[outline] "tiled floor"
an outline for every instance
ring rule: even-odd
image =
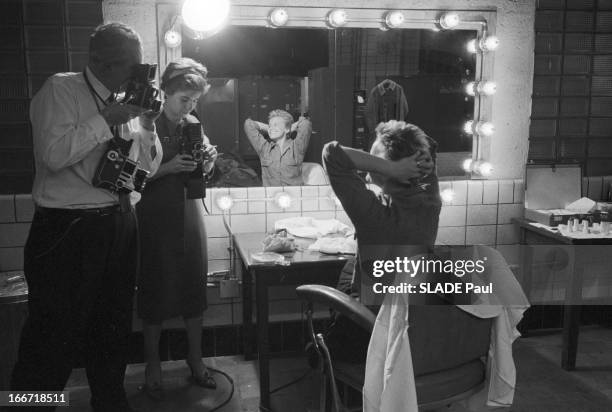
[[[514,404],[511,408],[502,408],[506,412],[612,412],[612,329],[597,327],[583,327],[581,331],[576,371],[567,372],[560,369],[561,337],[560,332],[534,335],[519,339],[514,346],[514,354],[517,367],[517,386]],[[131,403],[141,411],[162,412],[209,411],[230,397],[232,386],[221,374],[214,374],[219,387],[214,391],[195,387],[186,382],[187,369],[183,361],[164,362],[164,383],[166,390],[166,399],[160,403],[151,401],[137,390],[143,379],[143,365],[130,365],[127,372],[126,385]],[[218,410],[222,412],[249,412],[258,410],[258,384],[256,362],[245,361],[239,356],[204,359],[207,364],[227,373],[234,382],[234,393],[228,404]],[[314,374],[310,374],[296,385],[291,386],[272,395],[273,409],[280,412],[313,412],[318,410],[318,377]],[[298,358],[272,360],[272,389],[301,376],[308,371],[305,360]],[[88,404],[89,393],[82,370],[75,370],[69,383],[71,394],[71,411],[89,411]],[[452,412],[466,411],[462,405],[455,405],[445,411]]]

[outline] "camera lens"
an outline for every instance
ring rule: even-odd
[[[203,161],[204,157],[204,155],[202,151],[198,151],[194,150],[192,154],[193,159],[196,163],[200,163]]]

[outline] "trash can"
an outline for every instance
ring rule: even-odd
[[[0,324],[3,331],[0,335],[0,391],[4,391],[9,389],[12,370],[17,359],[18,347],[22,328],[27,316],[28,289],[23,272],[6,272],[0,274]]]

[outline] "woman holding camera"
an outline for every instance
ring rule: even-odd
[[[161,89],[166,93],[162,113],[156,121],[156,129],[163,148],[163,159],[158,171],[151,177],[137,206],[140,236],[141,257],[140,274],[138,285],[138,316],[143,319],[144,350],[146,363],[144,391],[153,398],[160,400],[163,396],[159,343],[163,320],[181,316],[185,322],[188,341],[188,353],[186,361],[190,369],[192,382],[205,388],[214,389],[216,384],[202,360],[201,343],[203,312],[206,308],[207,243],[204,222],[204,207],[202,202],[205,180],[212,173],[217,153],[199,126],[194,129],[202,131],[203,145],[200,153],[183,131],[192,130],[188,134],[193,135],[193,125],[187,128],[186,124],[200,124],[192,114],[198,100],[207,91],[207,68],[190,58],[182,58],[169,64],[161,77]]]

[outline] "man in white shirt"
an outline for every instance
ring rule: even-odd
[[[135,214],[127,197],[93,185],[94,174],[113,137],[132,141],[129,157],[151,173],[156,172],[162,157],[161,146],[155,132],[154,121],[158,114],[133,105],[113,102],[116,95],[122,91],[135,65],[142,62],[141,40],[134,30],[120,23],[110,23],[97,27],[90,39],[88,67],[81,73],[58,73],[49,78],[32,100],[30,110],[32,125],[36,174],[32,191],[36,209],[24,253],[24,268],[29,287],[29,315],[22,332],[18,360],[13,372],[11,389],[22,391],[62,391],[70,374],[75,356],[83,360],[91,390],[91,404],[94,411],[131,411],[123,389],[128,337],[131,330],[132,302],[137,259]]]

